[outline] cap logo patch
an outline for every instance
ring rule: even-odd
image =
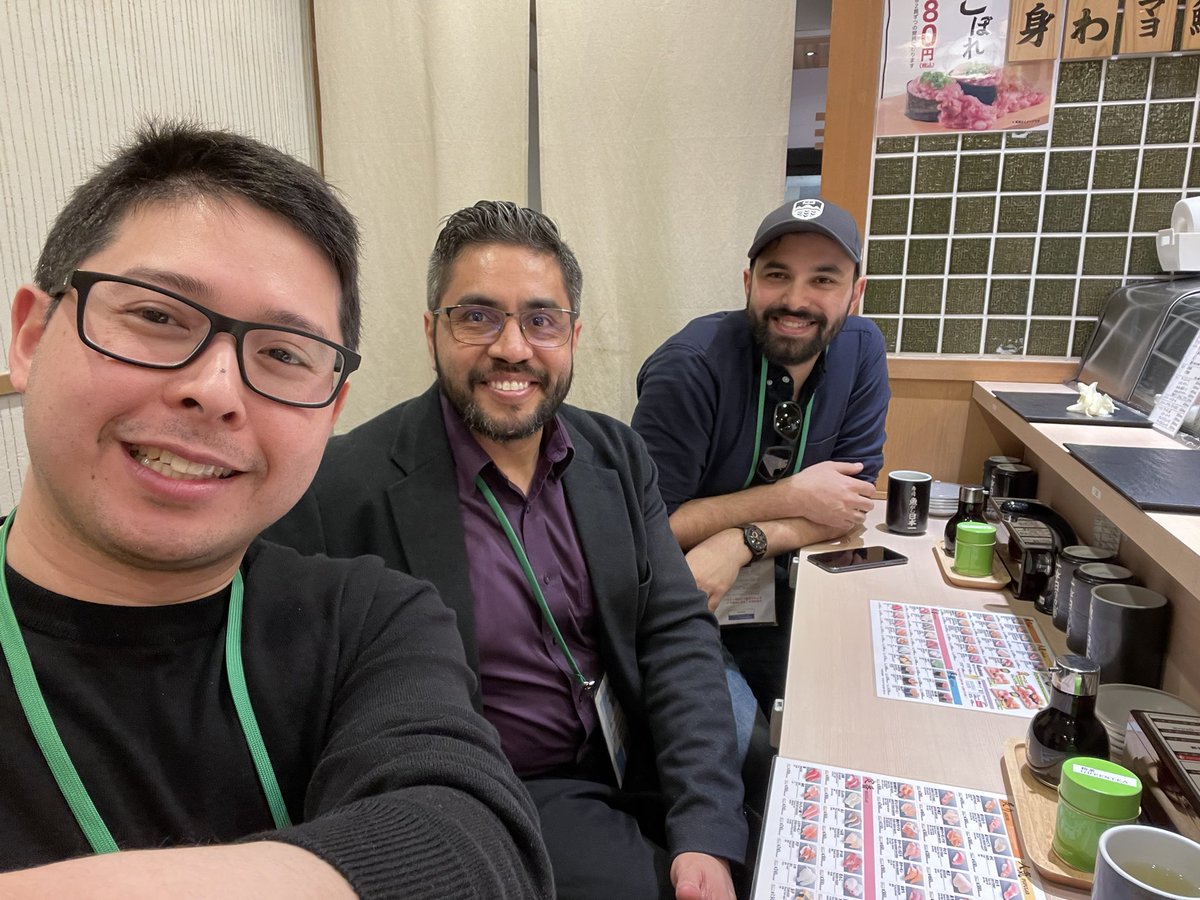
[[[804,220],[814,219],[818,217],[822,214],[824,206],[823,200],[808,198],[798,200],[793,206],[792,211],[792,215],[795,219]]]

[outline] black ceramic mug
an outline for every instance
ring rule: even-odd
[[[886,511],[886,525],[890,531],[902,534],[923,534],[927,527],[932,476],[927,473],[908,470],[900,470],[888,473],[888,481]]]

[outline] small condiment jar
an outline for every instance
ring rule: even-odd
[[[957,524],[953,570],[959,574],[970,577],[986,577],[992,574],[992,563],[997,527],[989,523],[969,521]]]
[[[985,505],[987,493],[981,485],[960,485],[958,505],[956,513],[947,523],[944,533],[944,540],[943,544],[946,554],[950,556],[954,555],[957,536],[957,525],[963,521],[985,522]]]
[[[1056,854],[1069,866],[1089,872],[1094,871],[1099,840],[1102,833],[1113,826],[1133,823],[1138,817],[1142,785],[1137,776],[1126,768],[1106,760],[1080,756],[1070,759],[1063,767],[1059,786],[1055,828],[1052,846]]]
[[[1094,713],[1101,669],[1094,661],[1084,656],[1064,655],[1057,658],[1051,673],[1051,694],[1048,706],[1037,713],[1031,721],[1027,732],[1026,757],[1031,774],[1041,782],[1052,787],[1059,783],[1061,770],[1065,761],[1076,756],[1108,758],[1109,752],[1108,733]]]

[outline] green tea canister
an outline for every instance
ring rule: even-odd
[[[997,530],[995,525],[983,522],[965,521],[958,524],[956,534],[953,570],[962,575],[972,577],[986,577],[992,574],[992,561]]]
[[[1091,757],[1075,757],[1063,762],[1058,790],[1059,795],[1052,848],[1062,860],[1075,868],[1089,872],[1094,870],[1100,835],[1110,827],[1136,822],[1139,811],[1142,786],[1137,776],[1126,768],[1110,761]]]

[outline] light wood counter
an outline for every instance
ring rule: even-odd
[[[791,639],[780,755],[819,763],[1005,794],[1000,764],[1004,746],[1010,738],[1025,736],[1029,718],[876,697],[869,602],[875,600],[1034,616],[1055,653],[1065,652],[1065,635],[1055,629],[1047,616],[1035,612],[1031,602],[1013,600],[1008,592],[954,587],[943,579],[932,549],[943,533],[946,519],[931,517],[926,535],[906,536],[890,533],[883,525],[885,503],[877,500],[864,529],[841,541],[804,548],[797,576],[797,597]],[[828,573],[804,560],[810,552],[861,545],[886,545],[910,557],[907,565],[836,574]],[[1080,898],[1085,894],[1043,884],[1049,898]]]
[[[1062,385],[997,382],[981,382],[974,386],[973,399],[987,417],[1023,445],[1025,462],[1037,469],[1039,477],[1038,497],[1060,511],[1076,529],[1081,542],[1092,540],[1098,513],[1112,522],[1123,535],[1118,559],[1134,571],[1145,585],[1164,594],[1172,601],[1173,617],[1162,687],[1195,705],[1200,702],[1200,663],[1194,648],[1200,645],[1200,515],[1143,511],[1122,496],[1064,449],[1065,443],[1181,449],[1182,445],[1153,429],[1081,424],[1031,424],[994,396],[995,391],[1061,391],[1068,406],[1075,393]]]

